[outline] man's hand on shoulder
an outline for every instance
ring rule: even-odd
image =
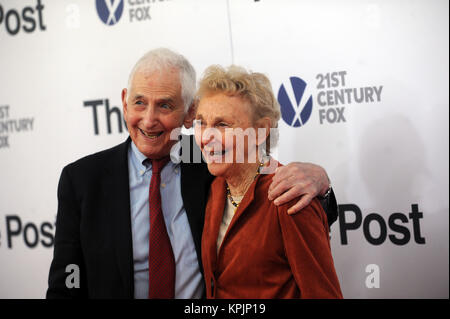
[[[287,203],[293,199],[301,196],[300,200],[288,210],[288,214],[295,214],[305,207],[311,202],[314,197],[326,195],[330,188],[330,183],[326,172],[321,166],[310,163],[293,162],[285,166],[279,167],[276,170],[271,184],[269,188],[268,196],[269,200],[274,200],[274,204],[278,206]]]

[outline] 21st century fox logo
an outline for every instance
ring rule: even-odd
[[[316,75],[317,84],[314,88],[318,90],[314,93],[307,93],[311,87],[302,79],[296,76],[290,77],[289,82],[280,86],[278,93],[278,101],[280,105],[283,120],[288,125],[294,127],[300,127],[304,125],[309,121],[315,105],[318,113],[319,121],[320,125],[327,124],[346,123],[346,107],[356,104],[371,104],[381,102],[382,85],[374,86],[348,87],[348,71],[333,71],[335,72],[320,73]]]
[[[33,131],[34,127],[34,117],[19,117],[21,118],[12,117],[11,114],[13,113],[9,105],[0,105],[0,150],[7,149],[11,147],[10,139],[11,135],[19,133],[24,133]]]
[[[122,17],[124,12],[128,17],[130,23],[151,20],[150,8],[151,8],[150,4],[156,4],[155,0],[140,1],[134,0],[129,0],[126,2],[123,0],[95,0],[96,9],[97,13],[101,21],[108,26],[112,26],[116,24],[120,21]],[[157,0],[158,3],[169,0]]]

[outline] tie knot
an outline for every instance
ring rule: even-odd
[[[159,174],[165,165],[169,162],[170,158],[169,156],[158,159],[153,159],[151,160],[152,164],[152,173],[155,174]]]

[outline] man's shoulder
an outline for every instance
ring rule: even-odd
[[[113,147],[99,151],[89,155],[83,157],[67,165],[64,169],[72,171],[83,171],[88,172],[92,170],[96,171],[95,170],[101,167],[104,167],[110,163],[116,161],[125,160],[126,162],[127,151],[129,143],[129,139]]]

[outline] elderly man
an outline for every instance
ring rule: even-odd
[[[65,167],[61,174],[58,189],[58,209],[53,262],[50,269],[47,298],[201,298],[205,291],[202,275],[201,254],[200,250],[206,200],[212,179],[204,163],[191,163],[167,160],[172,149],[179,149],[171,155],[190,153],[195,146],[191,137],[183,136],[184,143],[173,138],[172,132],[182,126],[191,127],[194,116],[195,70],[183,56],[166,49],[157,49],[147,53],[137,63],[130,74],[128,88],[122,91],[123,110],[130,137],[125,142],[112,148],[83,158]],[[279,170],[275,176],[268,196],[277,204],[281,204],[301,195],[303,199],[292,208],[292,212],[298,211],[316,196],[328,195],[323,202],[330,224],[337,218],[336,202],[329,186],[328,177],[322,168],[313,164],[293,163]],[[80,275],[79,284],[70,283],[69,276]],[[80,270],[72,273],[71,269]]]

